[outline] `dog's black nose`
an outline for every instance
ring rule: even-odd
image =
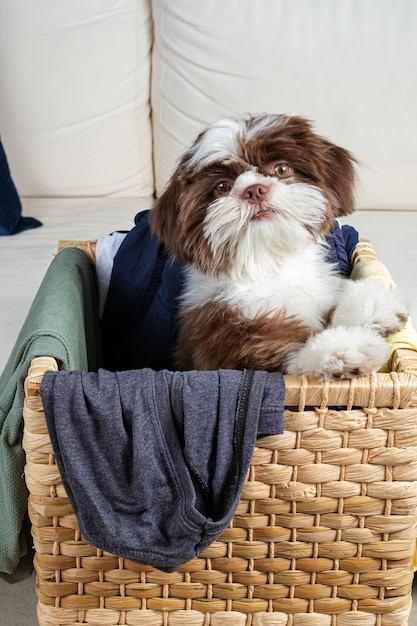
[[[249,185],[245,190],[242,197],[252,203],[256,203],[264,199],[268,191],[268,187],[262,184],[257,184]]]

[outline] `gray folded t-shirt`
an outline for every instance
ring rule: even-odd
[[[98,548],[165,571],[174,571],[183,563],[193,558],[214,541],[228,525],[237,506],[257,436],[282,433],[284,390],[283,377],[278,373],[224,370],[205,372],[176,372],[143,369],[121,372],[101,370],[97,373],[76,371],[46,372],[41,389],[46,418],[54,451],[65,489],[77,516],[81,532],[85,539]]]

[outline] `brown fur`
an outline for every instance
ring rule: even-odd
[[[200,177],[193,169],[186,169],[184,165],[180,164],[169,185],[160,198],[156,200],[152,212],[152,226],[154,231],[167,246],[175,257],[184,265],[195,264],[204,272],[223,270],[232,262],[226,248],[222,259],[214,259],[209,246],[203,235],[203,222],[208,204],[215,198],[211,195],[217,181],[228,176],[235,176],[245,171],[246,167],[236,160],[230,159],[229,164],[215,163],[205,168],[204,176]]]
[[[194,263],[203,271],[216,271],[215,262],[202,233],[202,224],[208,204],[213,200],[212,191],[217,181],[226,178],[235,178],[251,164],[257,166],[262,174],[270,163],[278,160],[287,161],[294,167],[296,180],[307,182],[320,188],[328,202],[328,218],[323,227],[321,235],[326,235],[334,219],[354,212],[355,192],[355,158],[346,150],[333,144],[313,132],[310,122],[301,117],[277,115],[277,124],[274,128],[258,132],[255,139],[241,143],[239,157],[211,164],[204,169],[204,176],[198,166],[191,168],[186,166],[193,149],[198,145],[201,134],[190,149],[182,158],[165,191],[155,202],[152,213],[152,228],[179,261],[185,265]],[[248,131],[256,122],[256,117],[247,120]],[[226,265],[234,261],[229,258],[224,258]]]
[[[152,213],[152,228],[176,259],[184,265],[195,265],[203,273],[228,273],[233,266],[233,252],[227,246],[213,258],[213,253],[204,236],[203,223],[207,208],[215,198],[214,189],[219,181],[228,180],[233,181],[251,165],[257,167],[261,174],[270,175],[270,167],[280,161],[288,162],[294,171],[293,180],[308,183],[319,188],[326,199],[326,217],[320,232],[314,235],[325,235],[336,217],[349,214],[354,210],[355,161],[350,153],[314,133],[310,123],[303,118],[276,115],[276,123],[265,128],[258,127],[252,138],[240,141],[237,154],[202,167],[199,163],[190,167],[189,162],[203,135],[199,136],[191,148],[181,159],[164,193],[155,202]],[[183,312],[177,346],[178,366],[183,369],[245,368],[271,370],[281,369],[289,352],[307,340],[312,331],[302,321],[286,316],[285,311],[260,315],[254,320],[243,319],[242,315],[225,304],[207,303],[208,304]],[[249,117],[246,122],[247,131],[257,124],[258,118]]]
[[[274,128],[258,132],[255,140],[249,141],[245,145],[246,160],[259,166],[261,173],[263,165],[277,160],[277,154],[280,160],[290,162],[297,174],[297,178],[315,185],[325,192],[328,198],[331,222],[336,217],[351,214],[354,210],[355,198],[354,194],[355,180],[354,157],[345,149],[335,145],[313,132],[311,123],[306,119],[295,116],[279,116],[281,122]]]
[[[274,370],[281,369],[288,353],[305,341],[310,334],[310,329],[296,319],[289,317],[282,311],[273,316],[261,315],[253,320],[247,320],[225,304],[210,303],[204,306],[190,310],[182,316],[178,343],[177,364],[182,370],[193,369],[208,370],[220,368],[231,369],[243,369]]]

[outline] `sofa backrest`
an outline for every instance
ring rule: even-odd
[[[15,183],[21,196],[145,196],[153,193],[152,144],[150,117],[150,53],[152,42],[152,27],[149,2],[144,0],[44,0],[40,2],[28,0],[3,0],[0,5],[0,132]]]
[[[303,115],[316,122],[317,131],[350,150],[361,160],[358,206],[364,208],[393,209],[417,209],[417,2],[410,0],[214,0],[204,2],[185,0],[153,0],[154,32],[152,98],[156,185],[158,190],[163,187],[177,157],[205,125],[225,115],[243,114],[247,112],[271,112]]]
[[[304,115],[315,122],[317,131],[354,152],[361,162],[358,208],[417,209],[417,2],[413,0],[212,0],[203,3],[190,0],[73,0],[4,1],[0,9],[0,131],[17,188],[22,196],[150,196],[155,188],[160,193],[182,152],[205,125],[223,116],[265,111]]]

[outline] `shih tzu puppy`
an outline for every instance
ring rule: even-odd
[[[335,267],[327,261],[324,238],[336,218],[354,211],[355,160],[348,151],[315,134],[309,122],[301,117],[265,114],[242,119],[228,118],[215,123],[202,133],[181,159],[165,191],[155,203],[151,213],[153,230],[177,260],[187,268],[184,290],[181,297],[180,327],[177,345],[177,364],[180,369],[230,369],[277,370],[291,374],[306,374],[332,380],[367,374],[384,365],[389,351],[385,337],[403,326],[408,315],[407,303],[399,291],[372,280],[353,281],[339,276]]]

